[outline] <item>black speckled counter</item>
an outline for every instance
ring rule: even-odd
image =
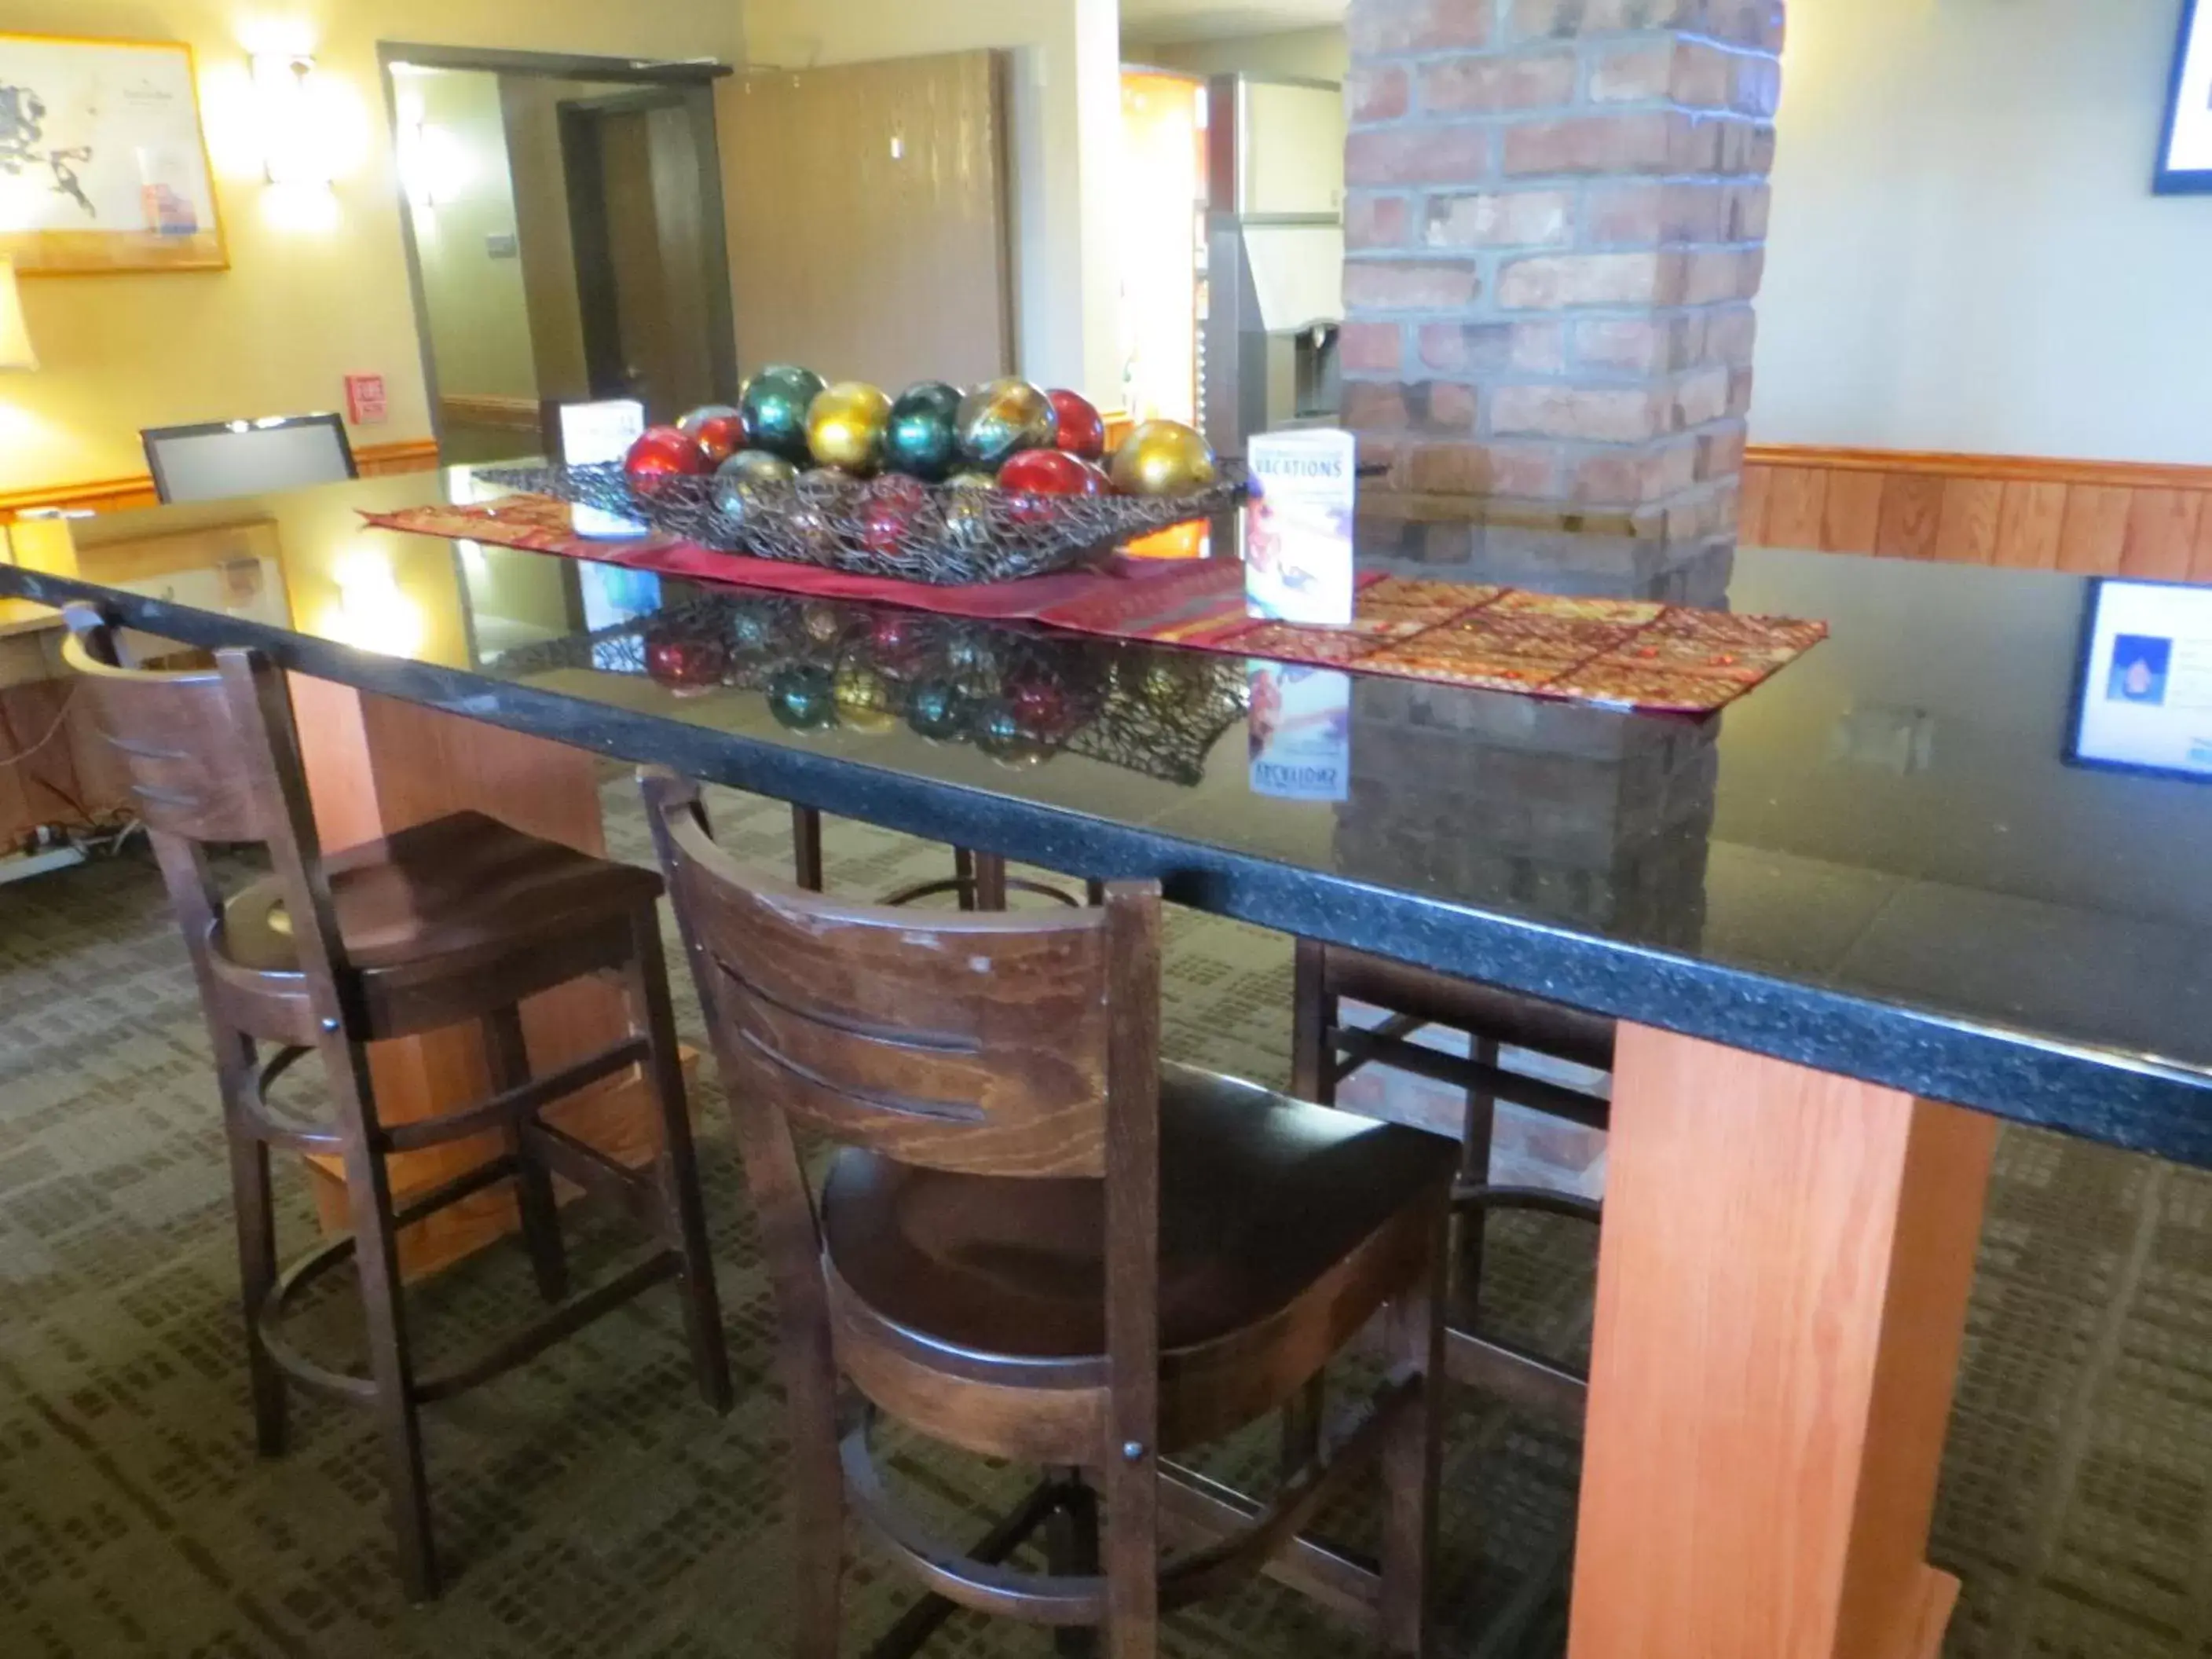
[[[1177,902],[1530,990],[1626,1018],[2201,1165],[2212,1152],[2212,787],[2064,765],[2085,583],[2061,576],[1721,547],[1683,552],[1601,539],[1377,523],[1364,527],[1363,552],[1398,569],[1825,617],[1832,639],[1723,715],[1702,724],[1374,678],[1351,681],[1346,798],[1292,800],[1255,792],[1237,665],[1007,626],[966,624],[959,652],[975,696],[1026,696],[1055,738],[994,756],[868,714],[811,731],[778,725],[767,705],[780,666],[848,667],[860,703],[912,662],[898,624],[859,607],[796,608],[529,553],[457,548],[362,529],[354,510],[421,501],[436,487],[428,475],[79,524],[76,579],[0,565],[0,591],[47,600],[99,599],[139,627],[199,646],[258,646],[289,668],[586,747],[1082,875],[1157,877]],[[221,534],[207,534],[204,579],[103,583],[102,565],[149,536],[271,520],[281,551],[254,585]],[[1218,720],[1176,719],[1206,698]]]

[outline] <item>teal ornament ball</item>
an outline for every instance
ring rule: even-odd
[[[796,731],[817,730],[833,724],[836,717],[833,675],[830,670],[817,665],[799,665],[781,671],[770,679],[766,694],[770,713],[780,724]]]
[[[813,402],[827,387],[820,376],[802,367],[778,364],[765,368],[746,385],[741,405],[745,428],[752,447],[768,450],[795,464],[805,465],[811,459],[808,436],[808,415]]]
[[[933,483],[945,480],[960,462],[957,422],[963,395],[956,388],[942,382],[924,382],[908,388],[893,403],[884,441],[884,465],[887,470]]]
[[[907,702],[907,717],[910,728],[923,737],[941,742],[957,737],[965,726],[967,700],[954,685],[940,679],[918,683],[910,689]]]

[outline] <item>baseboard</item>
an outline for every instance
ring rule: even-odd
[[[10,522],[28,512],[44,510],[106,512],[126,511],[160,504],[150,474],[127,477],[0,492],[0,523]],[[363,477],[379,477],[435,468],[439,457],[435,440],[420,439],[356,447],[355,454],[357,467]]]

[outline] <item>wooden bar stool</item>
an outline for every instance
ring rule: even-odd
[[[1447,1370],[1455,1379],[1567,1413],[1580,1413],[1587,1380],[1547,1355],[1481,1334],[1477,1328],[1486,1217],[1498,1210],[1537,1211],[1598,1224],[1602,1212],[1597,1201],[1545,1188],[1495,1183],[1490,1176],[1497,1104],[1503,1101],[1584,1127],[1604,1130],[1610,1121],[1607,1095],[1531,1077],[1500,1066],[1500,1050],[1511,1047],[1610,1073],[1615,1023],[1604,1016],[1318,941],[1301,939],[1296,949],[1291,1093],[1327,1104],[1334,1103],[1339,1084],[1365,1065],[1382,1064],[1461,1088],[1464,1092],[1461,1174],[1454,1190],[1456,1270],[1447,1338]],[[1340,1020],[1340,1002],[1346,997],[1382,1008],[1387,1018],[1373,1030],[1346,1027]],[[1466,1034],[1471,1052],[1461,1058],[1413,1041],[1429,1025]]]
[[[846,1510],[932,1593],[876,1650],[908,1651],[956,1604],[1066,1629],[1103,1626],[1113,1659],[1147,1659],[1158,1650],[1159,1614],[1263,1569],[1330,1594],[1397,1653],[1423,1652],[1438,1453],[1432,1378],[1441,1359],[1438,1279],[1456,1152],[1450,1142],[1159,1062],[1159,901],[1156,886],[1115,884],[1102,908],[935,916],[824,897],[736,866],[711,841],[693,786],[659,774],[645,780],[648,810],[725,1080],[778,1300],[799,1534],[796,1652],[817,1659],[836,1653]],[[1378,1316],[1386,1332],[1388,1376],[1360,1413],[1263,1508],[1163,1461],[1279,1410]],[[933,1539],[888,1494],[869,1444],[878,1411],[962,1451],[1042,1467],[1040,1484],[1007,1520],[967,1553]],[[1364,1569],[1300,1534],[1364,1465],[1379,1461],[1389,1504],[1379,1571]],[[801,1160],[793,1131],[817,1132],[842,1146],[817,1194]],[[1006,1558],[1036,1528],[1047,1525],[1048,1574],[1013,1571]],[[1202,1542],[1170,1564],[1161,1560],[1162,1523]],[[841,1425],[841,1386],[859,1397]]]
[[[410,1597],[427,1600],[440,1588],[417,1411],[509,1370],[662,1279],[678,1279],[696,1383],[709,1405],[727,1410],[731,1388],[659,930],[659,878],[526,836],[486,817],[463,813],[327,856],[317,841],[284,678],[258,654],[226,650],[211,671],[154,672],[122,665],[114,633],[88,610],[73,608],[64,653],[127,772],[192,960],[219,1071],[230,1153],[253,1409],[262,1453],[284,1449],[288,1381],[331,1394],[374,1411],[381,1429],[401,1575]],[[441,1376],[416,1373],[398,1264],[399,1229],[505,1179],[516,1182],[526,1243],[549,1312],[485,1354]],[[386,1125],[379,1121],[366,1045],[467,1022],[482,1026],[495,1093],[480,1103],[432,1119]],[[629,993],[634,1035],[550,1076],[532,1077],[518,1005],[576,977],[616,975]],[[635,1172],[542,1120],[548,1104],[635,1066],[653,1092],[665,1144],[655,1170]],[[343,1167],[353,1228],[279,1271],[269,1163],[270,1147],[337,1155]],[[657,1248],[602,1285],[570,1292],[553,1185],[555,1175],[620,1202],[651,1232]],[[284,1335],[283,1315],[301,1291],[350,1261],[357,1276],[367,1328],[368,1374],[338,1371],[308,1359]],[[504,1154],[395,1208],[385,1156],[489,1133],[504,1137]],[[270,1086],[310,1052],[321,1058],[335,1108],[327,1127],[292,1122],[270,1107]],[[210,873],[207,844],[265,845],[275,872],[225,901]]]

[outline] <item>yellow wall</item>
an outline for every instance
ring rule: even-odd
[[[431,184],[431,201],[412,207],[425,307],[441,395],[535,400],[538,394],[532,335],[498,76],[488,71],[439,72],[402,77],[402,121],[419,108],[422,122],[444,137],[431,147],[429,173],[451,168],[451,176]],[[515,252],[493,258],[488,239],[499,235],[517,238]]]
[[[390,389],[391,422],[354,434],[363,445],[423,439],[430,434],[403,247],[386,100],[374,57],[378,40],[638,57],[742,58],[743,35],[738,0],[684,0],[644,9],[592,0],[9,0],[4,27],[23,32],[185,40],[198,52],[203,111],[233,263],[228,272],[26,279],[25,308],[43,363],[40,373],[0,378],[0,492],[143,474],[137,430],[144,426],[341,406],[346,372],[383,372]],[[342,175],[330,194],[297,196],[265,185],[247,88],[251,47],[313,52],[344,150]]]

